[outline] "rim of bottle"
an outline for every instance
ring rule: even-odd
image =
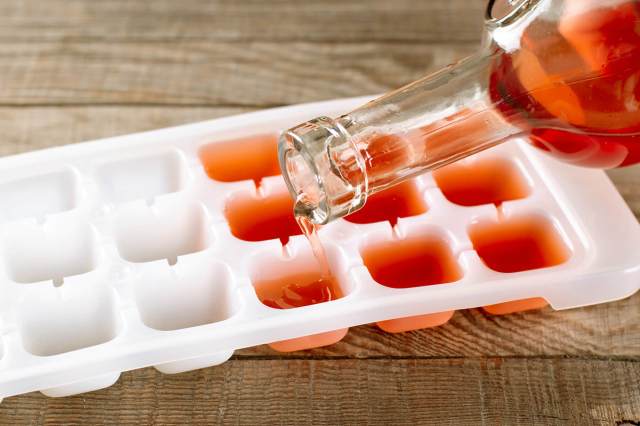
[[[485,13],[485,22],[491,27],[498,27],[510,24],[517,20],[525,13],[529,11],[538,4],[541,0],[489,0]]]

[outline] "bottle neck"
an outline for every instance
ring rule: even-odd
[[[291,192],[296,198],[296,214],[307,216],[313,223],[322,224],[347,215],[363,206],[368,196],[418,174],[429,171],[490,147],[521,131],[498,113],[488,94],[491,66],[500,50],[487,42],[481,52],[371,102],[337,119],[322,117],[302,124],[283,133],[279,148],[282,171]]]

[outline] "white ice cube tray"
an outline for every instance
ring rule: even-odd
[[[604,172],[564,165],[515,140],[477,156],[510,161],[526,181],[531,193],[525,198],[504,202],[500,211],[492,204],[464,207],[448,201],[431,174],[415,180],[422,201],[429,207],[426,213],[399,219],[394,234],[388,221],[358,225],[341,219],[319,231],[344,297],[330,302],[280,311],[260,303],[252,283],[262,276],[284,274],[313,260],[306,240],[300,235],[291,237],[287,247],[291,259],[285,260],[280,239],[246,242],[232,235],[223,210],[230,194],[255,191],[254,181],[218,182],[208,178],[197,154],[203,145],[258,134],[276,132],[318,115],[337,115],[362,104],[365,97],[280,108],[167,129],[51,149],[0,159],[0,398],[38,390],[50,396],[64,396],[111,386],[123,371],[152,366],[167,374],[216,365],[228,359],[235,349],[326,332],[378,321],[475,307],[534,297],[545,299],[557,310],[621,299],[636,292],[640,284],[640,226]],[[469,237],[469,227],[480,221],[508,220],[513,217],[535,217],[548,223],[571,252],[568,261],[556,266],[513,273],[499,273],[484,265]],[[403,289],[384,287],[373,280],[361,257],[362,248],[412,235],[438,238],[446,244],[462,275],[456,282]],[[280,175],[263,179],[260,191],[264,198],[284,189]]]

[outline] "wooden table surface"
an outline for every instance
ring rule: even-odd
[[[195,121],[280,105],[382,92],[407,82],[477,49],[484,0],[259,1],[167,0],[141,1],[117,0],[7,0],[0,2],[0,151],[3,155]],[[640,294],[619,302],[560,312],[550,310],[494,317],[475,309],[457,312],[449,324],[430,330],[391,335],[370,326],[354,327],[343,342],[327,348],[290,354],[277,354],[265,346],[237,351],[232,360],[218,367],[172,376],[146,369],[124,373],[117,384],[105,390],[57,400],[35,393],[6,399],[0,406],[0,424],[186,424],[190,423],[285,424],[419,424],[640,424]],[[636,167],[609,173],[636,215],[640,215],[640,169]]]

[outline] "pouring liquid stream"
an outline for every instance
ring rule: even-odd
[[[331,279],[332,274],[331,273],[326,253],[319,238],[318,233],[319,226],[311,222],[311,221],[307,216],[296,213],[295,216],[297,222],[310,245],[314,256],[318,263],[323,279]]]
[[[317,233],[318,226],[314,224],[305,216],[296,214],[295,218],[303,233],[309,242],[318,265],[318,270],[310,270],[298,271],[288,276],[284,279],[266,280],[260,284],[260,298],[263,304],[276,309],[289,309],[322,303],[337,299],[342,296],[340,289],[331,273],[326,255]],[[282,253],[289,258],[289,253],[285,245]]]

